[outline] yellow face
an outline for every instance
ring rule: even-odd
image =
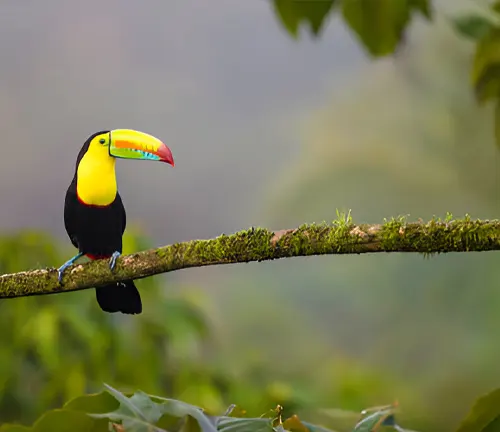
[[[109,152],[110,138],[109,133],[102,133],[92,138],[88,144],[83,157],[89,155],[90,158],[107,159],[105,158],[113,159]]]
[[[106,206],[112,203],[116,197],[117,191],[115,168],[115,158],[109,155],[109,133],[105,133],[97,136],[92,139],[85,154],[80,161],[77,170],[77,193],[80,200],[87,205]]]
[[[94,137],[91,141],[89,145],[89,151],[101,152],[102,151],[108,153],[108,157],[109,155],[110,135],[109,131],[108,133],[103,133]]]

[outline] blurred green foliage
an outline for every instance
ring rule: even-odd
[[[458,427],[457,432],[495,432],[500,430],[500,389],[496,389],[477,399],[473,406],[468,414]]]
[[[127,432],[217,432],[333,432],[332,430],[303,421],[295,414],[287,418],[283,418],[283,409],[280,405],[256,418],[245,417],[245,411],[233,404],[221,414],[210,414],[202,408],[178,400],[147,394],[139,390],[131,394],[125,394],[110,386],[105,384],[106,392],[85,395],[77,397],[65,404],[63,408],[51,410],[45,413],[30,427],[21,427],[15,424],[5,424],[0,428],[0,432],[32,431],[37,432],[105,432],[111,430]],[[358,421],[348,429],[353,432],[377,432],[384,426],[399,432],[405,431],[397,425],[395,417],[396,406],[390,405],[363,410]]]
[[[299,0],[273,0],[273,6],[281,23],[293,37],[297,38],[300,25],[306,22],[315,36],[319,36],[327,19],[331,18],[334,12],[340,11],[347,25],[360,40],[367,51],[374,56],[383,56],[393,53],[403,39],[403,35],[413,12],[418,12],[428,19],[432,18],[431,4],[430,0]]]
[[[186,382],[197,379],[201,369],[195,365],[199,358],[197,351],[208,337],[208,323],[196,300],[188,295],[170,295],[161,292],[157,277],[137,281],[147,313],[135,320],[103,313],[96,305],[94,290],[86,290],[65,295],[49,295],[7,300],[0,302],[0,343],[0,420],[31,421],[45,409],[84,392],[95,390],[105,380],[117,385],[133,388],[140,386],[151,392],[164,392],[187,387]],[[28,231],[1,237],[0,242],[0,273],[9,273],[25,269],[58,265],[66,258],[55,246],[55,240],[42,233]],[[130,233],[125,235],[124,252],[146,249],[148,245],[140,235]],[[212,395],[201,386],[196,401],[205,404]],[[208,376],[203,380],[209,385],[212,379]],[[158,300],[165,295],[165,301]]]
[[[431,0],[273,0],[274,9],[279,20],[290,35],[297,39],[300,24],[308,23],[314,36],[319,36],[327,20],[331,18],[336,11],[340,12],[346,25],[360,41],[367,52],[375,58],[393,54],[405,40],[405,35],[413,13],[417,12],[429,21],[435,19]],[[488,102],[495,102],[495,114],[494,118],[496,142],[500,148],[500,1],[484,2],[479,10],[452,17],[450,21],[452,27],[460,34],[473,41],[476,45],[474,60],[471,69],[471,79],[477,101],[481,104]]]

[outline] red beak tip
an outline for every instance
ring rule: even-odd
[[[164,144],[163,144],[158,153],[162,161],[171,165],[174,166],[174,161],[173,156],[170,149]]]

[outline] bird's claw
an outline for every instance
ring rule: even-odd
[[[117,259],[121,254],[120,252],[116,251],[112,254],[110,261],[110,270],[113,271],[116,265],[116,261]]]
[[[63,264],[58,270],[58,282],[61,284],[64,271],[70,266],[73,265],[76,260],[83,256],[83,253],[79,253],[73,257]]]
[[[63,274],[64,270],[69,266],[64,265],[62,266],[58,269],[58,282],[61,283],[62,281]]]

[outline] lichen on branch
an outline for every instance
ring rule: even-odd
[[[61,285],[57,279],[57,272],[55,268],[33,270],[0,276],[0,298],[5,298],[58,293],[91,288],[129,279],[139,279],[157,274],[195,267],[252,262],[313,255],[357,254],[383,252],[412,252],[425,254],[500,250],[500,221],[473,220],[468,217],[452,221],[450,214],[445,220],[435,219],[428,222],[407,222],[405,218],[392,219],[381,224],[354,224],[350,216],[340,215],[333,223],[305,224],[295,229],[272,231],[262,228],[253,228],[207,240],[194,240],[144,251],[120,257],[114,271],[110,272],[108,260],[99,260],[71,266],[66,270]]]

